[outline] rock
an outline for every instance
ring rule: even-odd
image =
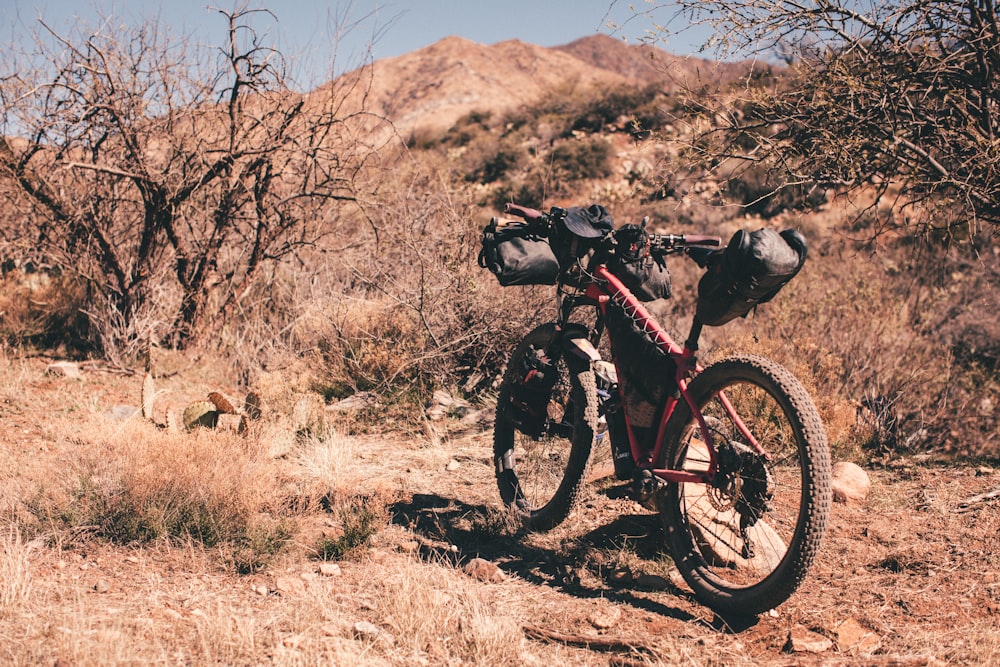
[[[110,589],[109,583],[105,580],[99,580],[93,585],[93,589],[96,593],[101,594],[107,593]]]
[[[491,424],[495,417],[495,411],[490,409],[473,410],[460,419],[460,425],[469,427],[481,424]]]
[[[470,414],[474,411],[472,406],[468,402],[454,397],[442,390],[437,390],[434,393],[425,413],[428,419],[433,420],[440,420],[447,416],[452,416],[461,418]]]
[[[276,579],[273,587],[275,591],[281,594],[302,593],[305,589],[305,581],[298,577],[287,577],[279,577]]]
[[[621,618],[622,612],[620,608],[616,606],[602,605],[603,608],[594,611],[588,617],[588,622],[596,628],[602,630],[609,629],[617,625]]]
[[[325,408],[330,411],[337,412],[356,410],[367,408],[376,404],[377,398],[375,394],[371,392],[358,392],[331,405]]]
[[[199,427],[213,428],[216,426],[218,415],[215,405],[209,401],[198,401],[190,405],[183,411],[182,422],[186,430],[191,431]]]
[[[446,471],[451,472],[457,471],[462,465],[455,459],[450,459],[446,466]]]
[[[863,503],[867,498],[871,485],[869,476],[860,466],[849,462],[837,462],[833,467],[831,481],[834,502],[849,503]]]
[[[327,576],[338,576],[342,574],[342,570],[339,564],[327,562],[319,563],[318,570],[320,575]]]
[[[353,633],[355,638],[370,641],[380,641],[390,644],[396,643],[393,635],[372,623],[365,621],[357,621],[353,627]]]
[[[136,415],[139,411],[136,407],[128,405],[115,405],[104,414],[109,418],[116,421],[126,421]]]
[[[828,650],[833,646],[833,642],[827,637],[811,631],[801,626],[797,626],[790,631],[788,641],[786,645],[786,650],[793,652],[823,653]]]
[[[506,575],[502,572],[496,564],[481,558],[474,558],[464,565],[462,569],[467,574],[480,581],[488,583],[498,583],[502,582],[506,579]]]
[[[82,378],[82,373],[79,364],[69,361],[57,361],[49,364],[46,368],[45,374],[61,377],[76,379]]]
[[[862,656],[871,656],[880,646],[880,639],[875,633],[863,627],[853,618],[848,618],[835,629],[838,650],[843,653],[855,653]]]

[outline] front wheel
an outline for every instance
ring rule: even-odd
[[[800,586],[816,555],[825,529],[831,504],[829,451],[822,422],[807,392],[788,370],[765,358],[747,355],[728,358],[708,367],[691,381],[687,391],[703,414],[717,452],[719,468],[712,484],[669,484],[660,506],[667,542],[680,572],[702,602],[718,611],[750,615],[762,613],[781,604]],[[700,473],[709,470],[708,450],[701,430],[688,405],[682,402],[667,427],[663,467]],[[762,456],[753,445],[754,439],[766,454]]]
[[[549,530],[565,520],[581,491],[598,421],[595,375],[589,362],[563,354],[557,339],[555,324],[545,324],[533,330],[519,344],[508,363],[499,391],[494,432],[494,463],[500,495],[504,503],[519,515],[527,528],[540,531]]]

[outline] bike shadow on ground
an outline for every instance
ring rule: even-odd
[[[615,553],[627,543],[637,556],[647,561],[663,560],[662,527],[658,516],[651,514],[625,514],[555,547],[544,546],[524,540],[525,533],[512,527],[508,516],[496,507],[470,503],[436,494],[415,494],[410,500],[397,502],[390,507],[394,523],[412,531],[418,539],[420,557],[431,562],[448,562],[458,566],[477,557],[496,563],[505,573],[537,585],[546,586],[581,599],[603,598],[683,622],[699,622],[719,632],[738,633],[756,624],[757,618],[716,617],[710,621],[670,602],[674,600],[704,608],[691,593],[676,586],[666,578],[659,577],[645,583],[642,577],[621,576],[621,572],[609,564],[595,564],[593,554]],[[655,591],[657,598],[648,596]]]

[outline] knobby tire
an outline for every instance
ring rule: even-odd
[[[807,392],[789,371],[764,357],[748,355],[729,358],[708,367],[692,380],[687,390],[706,418],[715,440],[731,442],[729,452],[737,451],[738,474],[731,474],[726,489],[711,488],[704,484],[668,484],[660,504],[666,539],[680,573],[703,603],[722,613],[756,615],[779,606],[800,586],[815,557],[824,534],[830,507],[830,457],[825,432],[817,411]],[[666,429],[663,467],[695,471],[707,471],[707,452],[696,420],[686,402],[681,402]],[[727,416],[717,396],[722,389],[748,427],[773,458],[767,463],[751,454],[744,437]],[[742,514],[754,515],[752,527],[741,528]],[[774,492],[769,501],[761,500],[764,485]]]
[[[559,354],[558,379],[550,397],[545,431],[537,440],[519,431],[511,418],[511,395],[515,385],[523,380],[524,358],[535,349],[550,349],[557,335],[554,324],[548,323],[535,328],[519,344],[508,363],[499,391],[494,431],[494,462],[499,491],[504,504],[518,515],[526,528],[535,531],[548,531],[563,522],[569,514],[582,490],[598,423],[598,411],[595,375],[588,361],[575,358],[567,353]],[[567,425],[560,430],[557,426],[568,413]]]

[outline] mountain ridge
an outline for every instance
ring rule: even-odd
[[[453,35],[404,55],[373,61],[364,73],[369,85],[365,101],[367,111],[389,119],[403,137],[419,130],[440,131],[448,129],[461,117],[475,111],[503,113],[541,101],[548,95],[558,95],[592,88],[627,87],[661,85],[669,92],[727,81],[746,71],[747,64],[722,63],[699,58],[676,56],[650,45],[629,45],[606,35],[582,37],[563,46],[544,47],[514,39],[486,45]]]

